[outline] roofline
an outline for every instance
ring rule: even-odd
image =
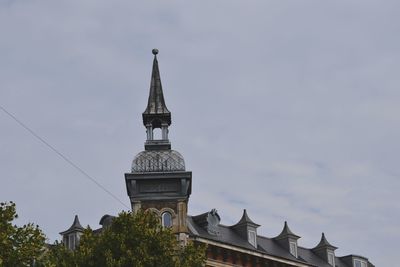
[[[251,250],[241,247],[234,246],[229,244],[216,241],[196,236],[193,236],[194,240],[197,241],[207,244],[220,247],[225,248],[239,252],[249,254],[266,259],[277,261],[281,263],[289,264],[293,266],[303,267],[307,267],[314,266],[316,265],[305,264],[301,262],[288,260],[287,259],[262,253],[258,251]]]
[[[76,232],[80,232],[83,233],[84,231],[84,229],[76,228],[72,229],[69,229],[65,231],[61,232],[58,233],[61,235],[63,235]]]
[[[350,254],[348,255],[338,257],[340,258],[353,257],[357,258],[361,258],[367,260],[369,263],[369,259],[367,257],[357,254]]]

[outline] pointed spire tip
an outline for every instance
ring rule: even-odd
[[[159,50],[155,48],[152,50],[153,55],[157,55],[159,52]]]

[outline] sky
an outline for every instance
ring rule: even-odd
[[[301,236],[299,246],[315,247],[324,231],[329,242],[337,247],[336,256],[352,254],[364,255],[377,266],[392,266],[397,262],[400,234],[400,166],[399,162],[400,140],[400,30],[399,1],[343,0],[328,1],[306,0],[220,1],[36,0],[0,0],[0,105],[91,176],[119,199],[121,204],[24,129],[0,108],[0,201],[15,201],[20,218],[15,223],[34,222],[42,228],[51,243],[60,238],[58,233],[69,228],[76,213],[82,224],[97,228],[103,214],[115,215],[129,206],[124,177],[130,170],[133,157],[142,150],[146,135],[140,115],[146,107],[150,81],[153,48],[159,48],[158,58],[166,103],[172,114],[170,137],[172,147],[185,157],[186,169],[193,172],[193,189],[189,204],[189,213],[194,215],[217,208],[224,225],[236,224],[245,208],[254,222],[262,225],[258,233],[270,237],[278,236],[286,219],[292,231]]]

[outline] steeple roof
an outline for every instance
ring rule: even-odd
[[[238,220],[240,221],[231,227],[233,227],[246,224],[249,225],[254,226],[252,227],[257,227],[261,226],[257,224],[252,221],[249,217],[247,213],[246,209],[244,209],[243,214],[240,220]]]
[[[293,239],[298,239],[301,237],[297,235],[292,232],[289,227],[286,220],[285,222],[284,222],[284,227],[281,233],[276,237],[273,239],[282,239],[288,237],[295,238]]]
[[[75,215],[75,217],[73,223],[69,229],[65,231],[59,233],[62,235],[66,234],[71,232],[80,231],[82,232],[84,229],[80,223],[78,216],[79,215]]]
[[[167,107],[165,103],[160,76],[157,57],[158,51],[157,49],[153,49],[152,52],[154,55],[153,65],[151,79],[149,96],[148,100],[148,104],[145,111],[142,113],[143,118],[143,122],[145,126],[148,124],[152,124],[153,128],[161,127],[161,123],[167,123],[169,126],[171,123],[171,114]]]
[[[318,250],[324,248],[333,249],[331,250],[335,250],[338,248],[334,246],[329,243],[326,238],[323,232],[321,238],[321,239],[319,243],[316,247],[313,248],[313,250]]]

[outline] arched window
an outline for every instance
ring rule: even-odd
[[[171,227],[172,225],[172,217],[171,213],[167,212],[163,212],[161,217],[162,219],[162,226],[165,227]]]

